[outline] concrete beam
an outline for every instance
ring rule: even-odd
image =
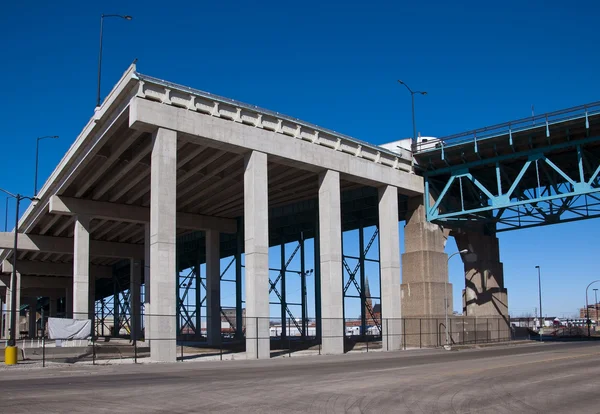
[[[33,276],[29,276],[21,275],[21,289],[38,288],[57,288],[66,289],[68,285],[72,284],[72,280],[70,278],[54,277],[56,278],[47,277]],[[0,287],[8,287],[10,284],[10,275],[0,275]]]
[[[69,254],[73,254],[74,239],[71,238],[24,234],[20,233],[18,240],[18,249],[22,251],[38,251],[52,253]],[[100,241],[90,240],[90,256],[104,257],[144,259],[144,245]],[[10,232],[0,232],[0,249],[8,249],[12,250],[14,242],[14,233]]]
[[[68,263],[56,263],[22,260],[18,260],[17,264],[17,268],[22,275],[37,275],[46,276],[69,277],[73,277],[73,266]],[[90,265],[90,274],[97,279],[104,279],[112,277],[112,267],[108,266]],[[8,260],[4,260],[2,263],[1,270],[2,273],[11,273],[13,268],[12,262]]]
[[[139,223],[149,223],[150,219],[150,208],[132,205],[89,200],[53,195],[50,200],[49,212],[53,214],[73,216],[78,215],[85,215],[94,218]],[[215,230],[221,233],[229,233],[234,234],[237,230],[237,225],[236,220],[211,216],[185,213],[178,212],[177,215],[177,228],[201,231]]]
[[[398,188],[399,193],[411,196],[422,195],[424,191],[424,183],[422,177],[385,166],[381,164],[328,148],[316,146],[309,142],[264,129],[254,127],[155,102],[136,97],[131,100],[129,118],[130,127],[142,130],[154,130],[159,127],[181,132],[189,135],[191,140],[196,140],[205,144],[207,139],[212,141],[215,146],[228,144],[257,151],[288,160],[298,167],[317,172],[326,169],[338,172],[353,181],[379,187],[384,184],[391,185]]]

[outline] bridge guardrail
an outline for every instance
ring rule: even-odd
[[[470,142],[476,142],[482,140],[504,135],[511,135],[515,133],[535,128],[544,127],[548,128],[550,125],[569,120],[585,118],[588,123],[588,117],[592,115],[600,114],[600,101],[591,103],[548,113],[520,119],[464,132],[439,138],[438,140],[420,143],[416,143],[414,151],[415,154],[438,150],[443,147],[445,148]]]

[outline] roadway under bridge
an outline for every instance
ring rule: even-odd
[[[187,339],[218,345],[227,334],[244,344],[248,358],[269,358],[274,320],[278,325],[277,336],[295,335],[321,343],[323,354],[343,353],[348,316],[344,313],[349,300],[358,302],[360,332],[375,331],[385,350],[401,349],[409,331],[440,328],[410,324],[418,318],[443,318],[448,308],[453,310],[448,280],[446,242],[452,234],[460,248],[473,253],[462,257],[465,264],[464,316],[494,318],[499,321],[493,331],[497,340],[508,332],[508,302],[496,233],[498,224],[481,198],[476,208],[473,194],[462,191],[464,177],[489,187],[489,171],[474,171],[501,161],[480,162],[484,159],[511,155],[500,137],[475,143],[475,155],[472,142],[411,146],[410,140],[378,146],[271,111],[140,74],[132,65],[102,103],[38,194],[39,203],[29,206],[18,224],[19,246],[17,257],[17,309],[46,309],[49,315],[95,320],[96,335],[123,335],[150,341],[151,358],[160,361],[175,361],[177,340]],[[565,138],[538,140],[532,132],[509,132],[515,155],[531,146],[538,151],[544,141],[550,146],[583,139],[593,143],[599,119],[585,112],[585,127],[576,119]],[[13,233],[0,233],[2,272],[0,284],[6,295],[7,310],[12,308],[9,294]],[[597,187],[597,148],[573,145],[580,150],[585,179],[595,191]],[[519,203],[529,182],[518,177],[523,184],[508,195],[509,202]],[[514,177],[514,167],[504,168],[507,178],[500,178],[501,191]],[[300,294],[285,291],[292,279],[300,280]],[[534,126],[532,131],[545,130],[565,131],[558,125]],[[404,222],[404,253],[400,254],[399,223]],[[222,299],[224,289],[234,293],[227,304]],[[440,338],[432,338],[421,345],[438,346]],[[562,172],[568,166],[557,161]],[[521,157],[539,159],[529,153]]]

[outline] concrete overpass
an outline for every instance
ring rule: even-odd
[[[112,283],[105,275],[123,272],[131,294],[132,333],[140,332],[140,287],[145,285],[145,334],[150,340],[153,360],[175,361],[175,340],[180,333],[179,272],[206,262],[206,304],[209,341],[219,342],[221,317],[220,292],[221,279],[220,258],[230,256],[236,260],[236,289],[237,333],[242,334],[242,253],[244,262],[246,352],[250,358],[269,358],[269,292],[278,292],[284,324],[288,314],[296,322],[286,302],[284,252],[279,277],[274,281],[269,278],[269,247],[297,240],[303,257],[305,239],[314,238],[315,253],[316,308],[323,353],[343,353],[344,303],[350,285],[355,286],[361,301],[363,326],[367,301],[364,270],[366,252],[377,237],[381,316],[388,321],[382,342],[384,349],[400,349],[401,317],[444,316],[444,292],[448,287],[446,244],[448,231],[427,221],[423,202],[424,180],[412,170],[412,153],[401,145],[376,146],[291,117],[140,74],[132,65],[117,83],[41,189],[37,205],[28,207],[18,225],[20,236],[17,268],[22,289],[39,282],[39,289],[54,287],[65,290],[67,317],[94,318],[94,302],[106,296]],[[357,267],[352,271],[343,252],[342,232],[358,228],[361,251]],[[400,283],[400,245],[397,223],[405,219],[405,252],[402,256],[402,287]],[[12,249],[11,233],[0,234],[0,249]],[[363,229],[368,226],[377,226],[370,243],[364,247]],[[11,271],[11,264],[3,261],[3,272]],[[0,259],[9,258],[10,250],[3,250]]]

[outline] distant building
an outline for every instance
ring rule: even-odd
[[[588,305],[589,314],[589,318],[596,321],[599,319],[600,309],[600,303],[595,303],[597,304],[592,304]],[[580,309],[580,318],[586,318],[587,316],[586,308],[584,307]]]

